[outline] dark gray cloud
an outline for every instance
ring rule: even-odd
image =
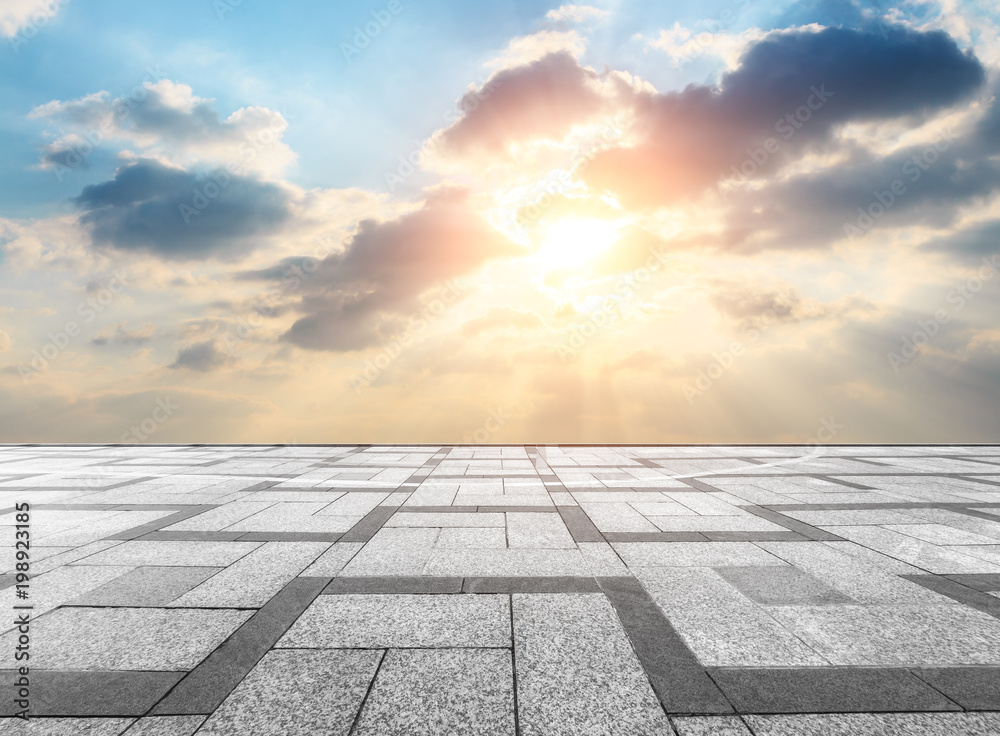
[[[410,317],[420,318],[420,296],[453,279],[476,270],[491,259],[520,255],[523,250],[493,229],[467,205],[467,192],[450,188],[433,194],[420,210],[391,221],[364,220],[344,251],[310,264],[307,272],[294,275],[291,266],[309,263],[289,258],[269,269],[245,274],[241,277],[281,282],[288,292],[303,294],[299,308],[303,313],[283,338],[307,349],[344,351],[359,349],[386,339],[406,327]]]
[[[180,350],[173,364],[167,367],[175,370],[184,368],[200,372],[210,372],[223,367],[232,362],[232,357],[219,350],[215,340],[209,340],[189,346]]]
[[[127,323],[123,323],[102,329],[91,339],[91,343],[98,346],[113,344],[128,346],[135,346],[144,344],[150,341],[155,333],[155,327],[147,324],[140,328],[131,330],[127,329]]]
[[[901,27],[857,29],[828,28],[816,33],[802,31],[776,32],[748,47],[736,69],[725,74],[717,88],[693,85],[678,93],[640,95],[637,100],[639,145],[600,152],[584,171],[584,180],[596,187],[611,190],[628,206],[659,207],[679,198],[696,195],[721,178],[731,176],[749,160],[754,173],[828,144],[833,127],[848,122],[922,116],[971,97],[986,79],[983,67],[975,57],[962,52],[948,35],[940,31],[921,33]]]
[[[200,177],[194,172],[166,166],[156,161],[141,159],[119,169],[112,180],[85,187],[74,202],[85,211],[80,221],[88,227],[94,244],[129,251],[144,251],[166,259],[235,258],[253,249],[264,238],[278,231],[289,219],[290,194],[283,187],[246,176],[232,175],[222,170]]]

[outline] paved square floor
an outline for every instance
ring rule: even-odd
[[[38,446],[0,446],[0,593],[3,597],[0,734],[23,736],[247,736],[405,734],[780,736],[795,734],[998,734],[1000,725],[1000,446]],[[28,542],[28,579],[18,578],[18,541]],[[30,720],[15,717],[25,696]],[[29,666],[25,690],[14,684]]]

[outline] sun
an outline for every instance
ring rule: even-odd
[[[607,251],[619,238],[620,223],[603,219],[568,217],[546,227],[538,257],[548,266],[555,268],[570,268],[584,263]]]

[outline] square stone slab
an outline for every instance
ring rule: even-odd
[[[322,595],[303,614],[279,641],[277,647],[331,648],[448,647],[509,647],[511,643],[509,601],[505,595],[346,595]]]
[[[716,567],[715,571],[744,595],[758,603],[766,605],[839,605],[856,603],[853,599],[826,585],[816,578],[793,567]]]
[[[33,622],[31,629],[31,661],[33,668],[61,670],[140,670],[173,671],[192,669],[251,616],[252,611],[130,608],[61,608]],[[13,651],[17,632],[10,632],[0,640],[7,651]]]
[[[380,651],[270,651],[221,705],[198,732],[200,736],[347,736],[359,710],[382,656]]]
[[[445,649],[441,650],[392,650],[387,653],[355,730],[356,736],[437,736],[441,734],[461,734],[469,736],[513,736],[515,732],[512,658],[510,651],[505,649]]]

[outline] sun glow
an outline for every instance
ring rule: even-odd
[[[563,219],[546,228],[539,255],[542,261],[548,266],[559,268],[570,268],[587,262],[608,250],[619,237],[620,223],[601,219],[571,218]]]

